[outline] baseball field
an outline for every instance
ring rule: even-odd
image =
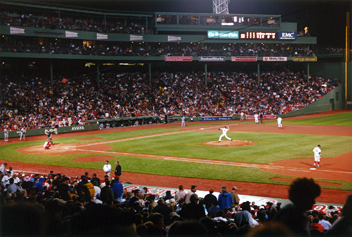
[[[254,121],[194,122],[186,123],[186,128],[181,128],[179,123],[151,125],[107,129],[94,131],[52,135],[55,145],[44,151],[43,145],[47,135],[27,137],[25,142],[12,137],[9,142],[0,141],[0,163],[7,162],[14,170],[29,173],[47,174],[50,170],[70,176],[81,176],[86,170],[91,175],[94,171],[101,179],[104,175],[103,166],[108,159],[114,169],[117,159],[122,167],[121,181],[144,185],[177,188],[181,183],[186,187],[196,184],[198,189],[207,190],[211,188],[218,190],[224,185],[230,186],[237,185],[240,194],[283,198],[287,198],[288,185],[297,177],[306,177],[313,178],[322,186],[322,194],[316,201],[341,204],[345,202],[347,195],[352,192],[352,111],[333,111],[319,114],[283,119],[283,129],[278,129],[276,121],[263,121],[263,124],[254,124]],[[322,151],[321,168],[313,169],[313,150],[320,143]],[[225,125],[230,128],[227,134],[234,141],[229,141],[224,138],[219,144],[218,140],[221,133],[218,129]]]

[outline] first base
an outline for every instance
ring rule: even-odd
[[[310,168],[310,170],[316,170],[316,168]]]

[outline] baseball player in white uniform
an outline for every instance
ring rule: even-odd
[[[221,129],[223,133],[222,134],[219,138],[219,142],[221,142],[222,137],[226,136],[224,137],[231,141],[233,140],[227,136],[227,132],[229,129],[229,127],[227,126],[222,127],[224,128],[219,128],[220,131]]]
[[[243,121],[244,119],[244,112],[241,112],[240,115],[240,121]]]
[[[107,174],[110,180],[111,166],[112,165],[110,165],[108,160],[106,160],[106,162],[104,166],[103,165],[103,170],[106,176]]]
[[[4,141],[8,142],[6,141],[8,141],[8,137],[9,131],[7,124],[3,129],[4,135]]]
[[[258,116],[258,114],[255,114],[254,117],[256,125],[257,124],[259,123]]]
[[[314,167],[320,167],[321,150],[320,148],[321,146],[319,145],[313,149],[314,155]]]
[[[279,129],[282,128],[282,118],[279,116],[277,119],[278,127]]]
[[[185,127],[185,117],[183,117],[185,116],[181,117],[181,127]]]
[[[25,135],[26,131],[25,127],[22,127],[20,130],[20,140],[23,140],[21,139],[25,140]]]

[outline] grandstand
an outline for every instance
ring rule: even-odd
[[[247,169],[261,169],[257,175],[263,174],[269,163],[280,161],[278,154],[259,162],[260,155],[270,156],[271,149],[256,150],[248,155],[236,154],[228,149],[229,154],[223,157],[212,148],[207,152],[199,150],[217,131],[219,124],[205,123],[201,129],[197,122],[225,120],[230,123],[233,134],[250,144],[257,137],[259,146],[268,143],[263,136],[238,134],[233,131],[243,112],[249,119],[259,113],[269,120],[279,116],[285,118],[352,108],[352,80],[349,44],[344,48],[339,45],[319,44],[320,36],[302,29],[298,22],[286,22],[280,14],[247,14],[235,13],[224,14],[155,10],[125,12],[111,9],[108,3],[83,3],[59,4],[34,1],[0,1],[0,129],[0,139],[4,139],[5,131],[9,129],[10,145],[1,143],[0,152],[9,156],[3,158],[1,171],[0,236],[21,235],[26,231],[31,235],[98,235],[144,236],[165,236],[166,232],[158,216],[148,215],[159,196],[149,190],[143,195],[131,190],[137,187],[130,183],[123,191],[123,205],[116,196],[111,200],[84,195],[83,186],[97,191],[115,184],[118,177],[105,181],[99,156],[111,161],[122,158],[124,167],[133,170],[121,175],[132,179],[135,166],[143,165],[145,169],[134,180],[152,183],[154,168],[160,169],[158,180],[169,179],[170,167],[175,167],[175,175],[182,181],[184,168],[199,170],[187,177],[209,180],[209,174],[216,174],[217,183],[226,181],[228,188],[236,182],[247,182],[253,171],[237,176],[238,169],[230,170],[237,165]],[[216,226],[218,234],[244,236],[253,226],[272,221],[279,209],[276,205],[250,205],[249,211],[253,216],[249,226],[237,221],[235,213],[245,211],[247,202],[240,209],[237,205],[230,209],[223,210],[208,226],[208,233],[215,231],[210,226]],[[324,148],[328,158],[336,158],[334,152],[345,157],[350,153],[348,132],[336,128],[335,132],[317,133],[310,128],[291,127],[289,131],[294,134],[296,129],[303,134],[315,134],[314,138],[333,143]],[[8,167],[4,166],[6,159],[24,169],[20,162],[28,158],[28,163],[39,164],[34,172],[19,173],[16,182],[23,186],[37,184],[26,188],[29,196],[22,190],[15,195],[7,191],[8,184],[3,182]],[[46,228],[30,221],[17,231],[12,232],[17,216],[4,223],[4,216],[23,210],[36,214],[37,220],[49,220]],[[290,159],[305,157],[311,149],[310,138],[294,135],[298,149],[290,148],[281,155]],[[352,172],[344,167],[337,171],[339,178],[329,178],[333,182],[325,186],[343,183],[338,193],[344,197],[350,190],[350,181],[339,177]],[[287,185],[287,174],[294,171],[283,168],[262,182],[269,185]],[[178,213],[175,200],[164,203],[160,200],[157,205],[164,205],[179,216],[163,217],[166,225],[176,220],[191,219],[185,212]],[[61,141],[43,154],[43,146],[38,142],[48,130],[56,135]],[[60,167],[68,173],[51,174],[39,165],[52,165],[61,166],[61,162],[71,168]],[[27,129],[30,145],[16,145],[14,139],[18,140],[22,127]],[[333,224],[341,210],[341,206],[327,209],[324,203],[324,210],[329,212],[327,220]],[[91,173],[83,175],[82,169],[98,173],[102,185],[89,186]],[[184,116],[187,123],[193,122],[194,129],[177,131],[175,127]],[[291,145],[287,137],[275,134],[269,143],[284,143],[286,148]],[[24,199],[45,205],[45,212],[25,203]],[[75,164],[87,158],[81,154],[92,154],[92,164]],[[140,131],[138,126],[154,124],[156,130],[150,130]],[[76,136],[94,140],[91,144],[86,141],[76,144]],[[201,232],[206,219],[192,224]],[[215,168],[222,167],[232,178],[224,177]],[[178,166],[179,159],[189,159],[190,165]],[[139,138],[148,138],[155,148],[150,148]],[[333,142],[327,135],[346,136]],[[190,148],[179,142],[190,138]],[[247,123],[243,132],[254,132]],[[259,132],[272,133],[273,126]],[[300,176],[306,167],[296,167]],[[68,197],[61,193],[71,186]],[[70,167],[82,168],[80,175]],[[164,152],[159,146],[169,141]],[[156,188],[162,197],[166,190]],[[213,159],[218,159],[216,165],[208,163]],[[149,165],[142,158],[154,160]],[[277,226],[276,231],[290,231]],[[117,152],[115,143],[122,144]],[[17,206],[5,205],[17,201]],[[174,182],[171,190],[178,190]],[[319,216],[313,211],[309,211],[312,216]],[[234,229],[229,222],[238,224]],[[180,147],[176,151],[170,144]],[[246,163],[258,159],[256,164]],[[342,145],[341,150],[332,146]],[[199,171],[205,177],[197,177]],[[182,229],[174,225],[174,231]],[[232,147],[226,143],[224,149]],[[126,211],[126,207],[137,214]],[[17,157],[13,153],[22,153]],[[327,173],[333,170],[322,170]]]

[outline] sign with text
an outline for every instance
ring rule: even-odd
[[[250,31],[246,32],[240,32],[240,39],[259,39],[257,40],[263,39],[267,40],[268,39],[273,40],[277,39],[276,38],[277,33],[275,32],[253,32]]]
[[[97,36],[97,40],[108,39],[108,35],[107,34],[103,34],[97,33],[96,38]]]
[[[183,39],[180,37],[172,36],[168,36],[168,41],[180,41]]]
[[[287,57],[263,57],[263,61],[287,61]]]
[[[237,31],[217,31],[211,30],[210,32],[209,30],[207,34],[208,38],[228,39],[239,39],[239,32]]]
[[[263,119],[276,119],[276,115],[263,115]],[[246,119],[249,120],[254,120],[254,118],[255,120],[254,115],[246,115]],[[258,120],[260,118],[258,114]]]
[[[65,37],[67,38],[78,37],[78,33],[69,31],[65,31]]]
[[[228,120],[232,120],[232,117],[202,117],[202,121],[217,121]]]
[[[226,60],[225,56],[200,56],[199,58],[198,56],[198,60],[202,62],[225,62]]]
[[[279,32],[279,40],[296,40],[297,36],[297,33],[295,32]]]
[[[10,34],[25,34],[25,29],[14,27],[10,27]]]
[[[255,62],[257,61],[257,57],[245,57],[237,56],[233,56],[232,58],[231,56],[231,61],[236,62]]]
[[[193,60],[192,56],[165,56],[165,61],[191,61]]]
[[[130,41],[143,41],[143,36],[137,35],[130,35]]]
[[[317,62],[317,57],[311,56],[294,56],[293,58],[293,62]]]

